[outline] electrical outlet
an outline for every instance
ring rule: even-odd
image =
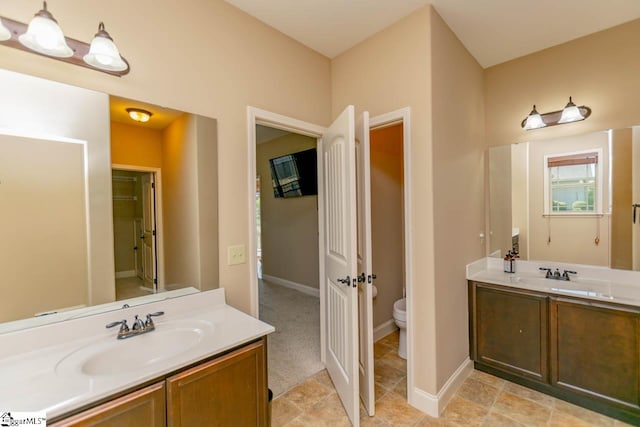
[[[233,265],[242,264],[246,262],[245,257],[245,245],[236,245],[232,246],[229,246],[227,251],[228,257],[228,265]]]

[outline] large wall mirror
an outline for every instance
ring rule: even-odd
[[[604,266],[619,269],[640,270],[640,128],[633,127],[554,139],[494,147],[488,149],[489,165],[489,256],[503,257],[508,250],[517,249],[522,259]]]
[[[0,70],[0,197],[0,294],[4,303],[0,315],[0,333],[120,308],[211,289],[218,287],[217,148],[217,122],[213,119],[11,72]],[[143,110],[151,115],[133,120],[127,109]]]

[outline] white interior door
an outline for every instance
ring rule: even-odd
[[[324,250],[326,295],[325,314],[327,325],[325,353],[326,366],[353,426],[359,427],[358,370],[358,330],[356,254],[357,248],[355,174],[354,107],[349,105],[333,123],[323,136],[322,152],[323,160],[324,198]]]
[[[359,393],[364,406],[370,416],[375,415],[374,372],[373,335],[372,253],[371,238],[371,200],[370,181],[369,112],[363,112],[357,120],[355,130],[357,211],[357,270],[359,274],[358,279],[359,353]]]
[[[155,241],[155,191],[153,173],[143,175],[142,180],[143,216],[143,229],[142,250],[144,279],[144,286],[155,289],[156,270]]]

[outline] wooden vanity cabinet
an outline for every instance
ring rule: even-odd
[[[167,427],[211,426],[230,427],[245,427],[265,426],[267,414],[267,382],[265,364],[265,349],[260,341],[219,358],[187,370],[167,379]]]
[[[596,302],[552,297],[550,301],[551,327],[550,333],[551,343],[551,382],[557,388],[604,401],[619,407],[640,410],[640,310],[601,304]]]
[[[133,427],[142,425],[150,427],[164,427],[166,418],[165,399],[165,383],[163,381],[131,393],[52,424],[52,427],[74,426],[81,427],[87,426],[98,427]]]
[[[227,353],[157,379],[157,383],[137,390],[58,421],[54,420],[53,427],[83,426],[116,427],[176,427],[180,426],[255,427],[263,427],[267,425],[267,387],[266,336]]]
[[[548,359],[547,355],[548,325],[547,296],[521,291],[506,291],[489,285],[477,284],[471,300],[473,316],[476,320],[473,338],[476,344],[471,346],[475,351],[473,359],[495,368],[543,382],[548,382]]]
[[[576,297],[568,297],[490,284],[469,281],[469,323],[470,352],[475,368],[636,425],[640,425],[640,308],[614,304]]]

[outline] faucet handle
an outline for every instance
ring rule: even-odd
[[[576,271],[566,270],[564,270],[564,272],[562,276],[566,281],[570,280],[569,275],[569,274],[573,274],[576,275],[577,273]]]
[[[164,312],[162,311],[158,311],[160,312],[156,312],[147,314],[145,324],[146,327],[150,327],[155,325],[154,324],[152,318],[153,317],[164,315]]]
[[[546,271],[545,278],[550,278],[552,277],[551,268],[539,267],[539,270]]]
[[[127,332],[129,331],[129,327],[127,324],[127,323],[126,319],[122,319],[124,320],[112,322],[104,326],[107,328],[111,328],[114,327],[118,325],[121,325],[120,330],[120,332]]]

